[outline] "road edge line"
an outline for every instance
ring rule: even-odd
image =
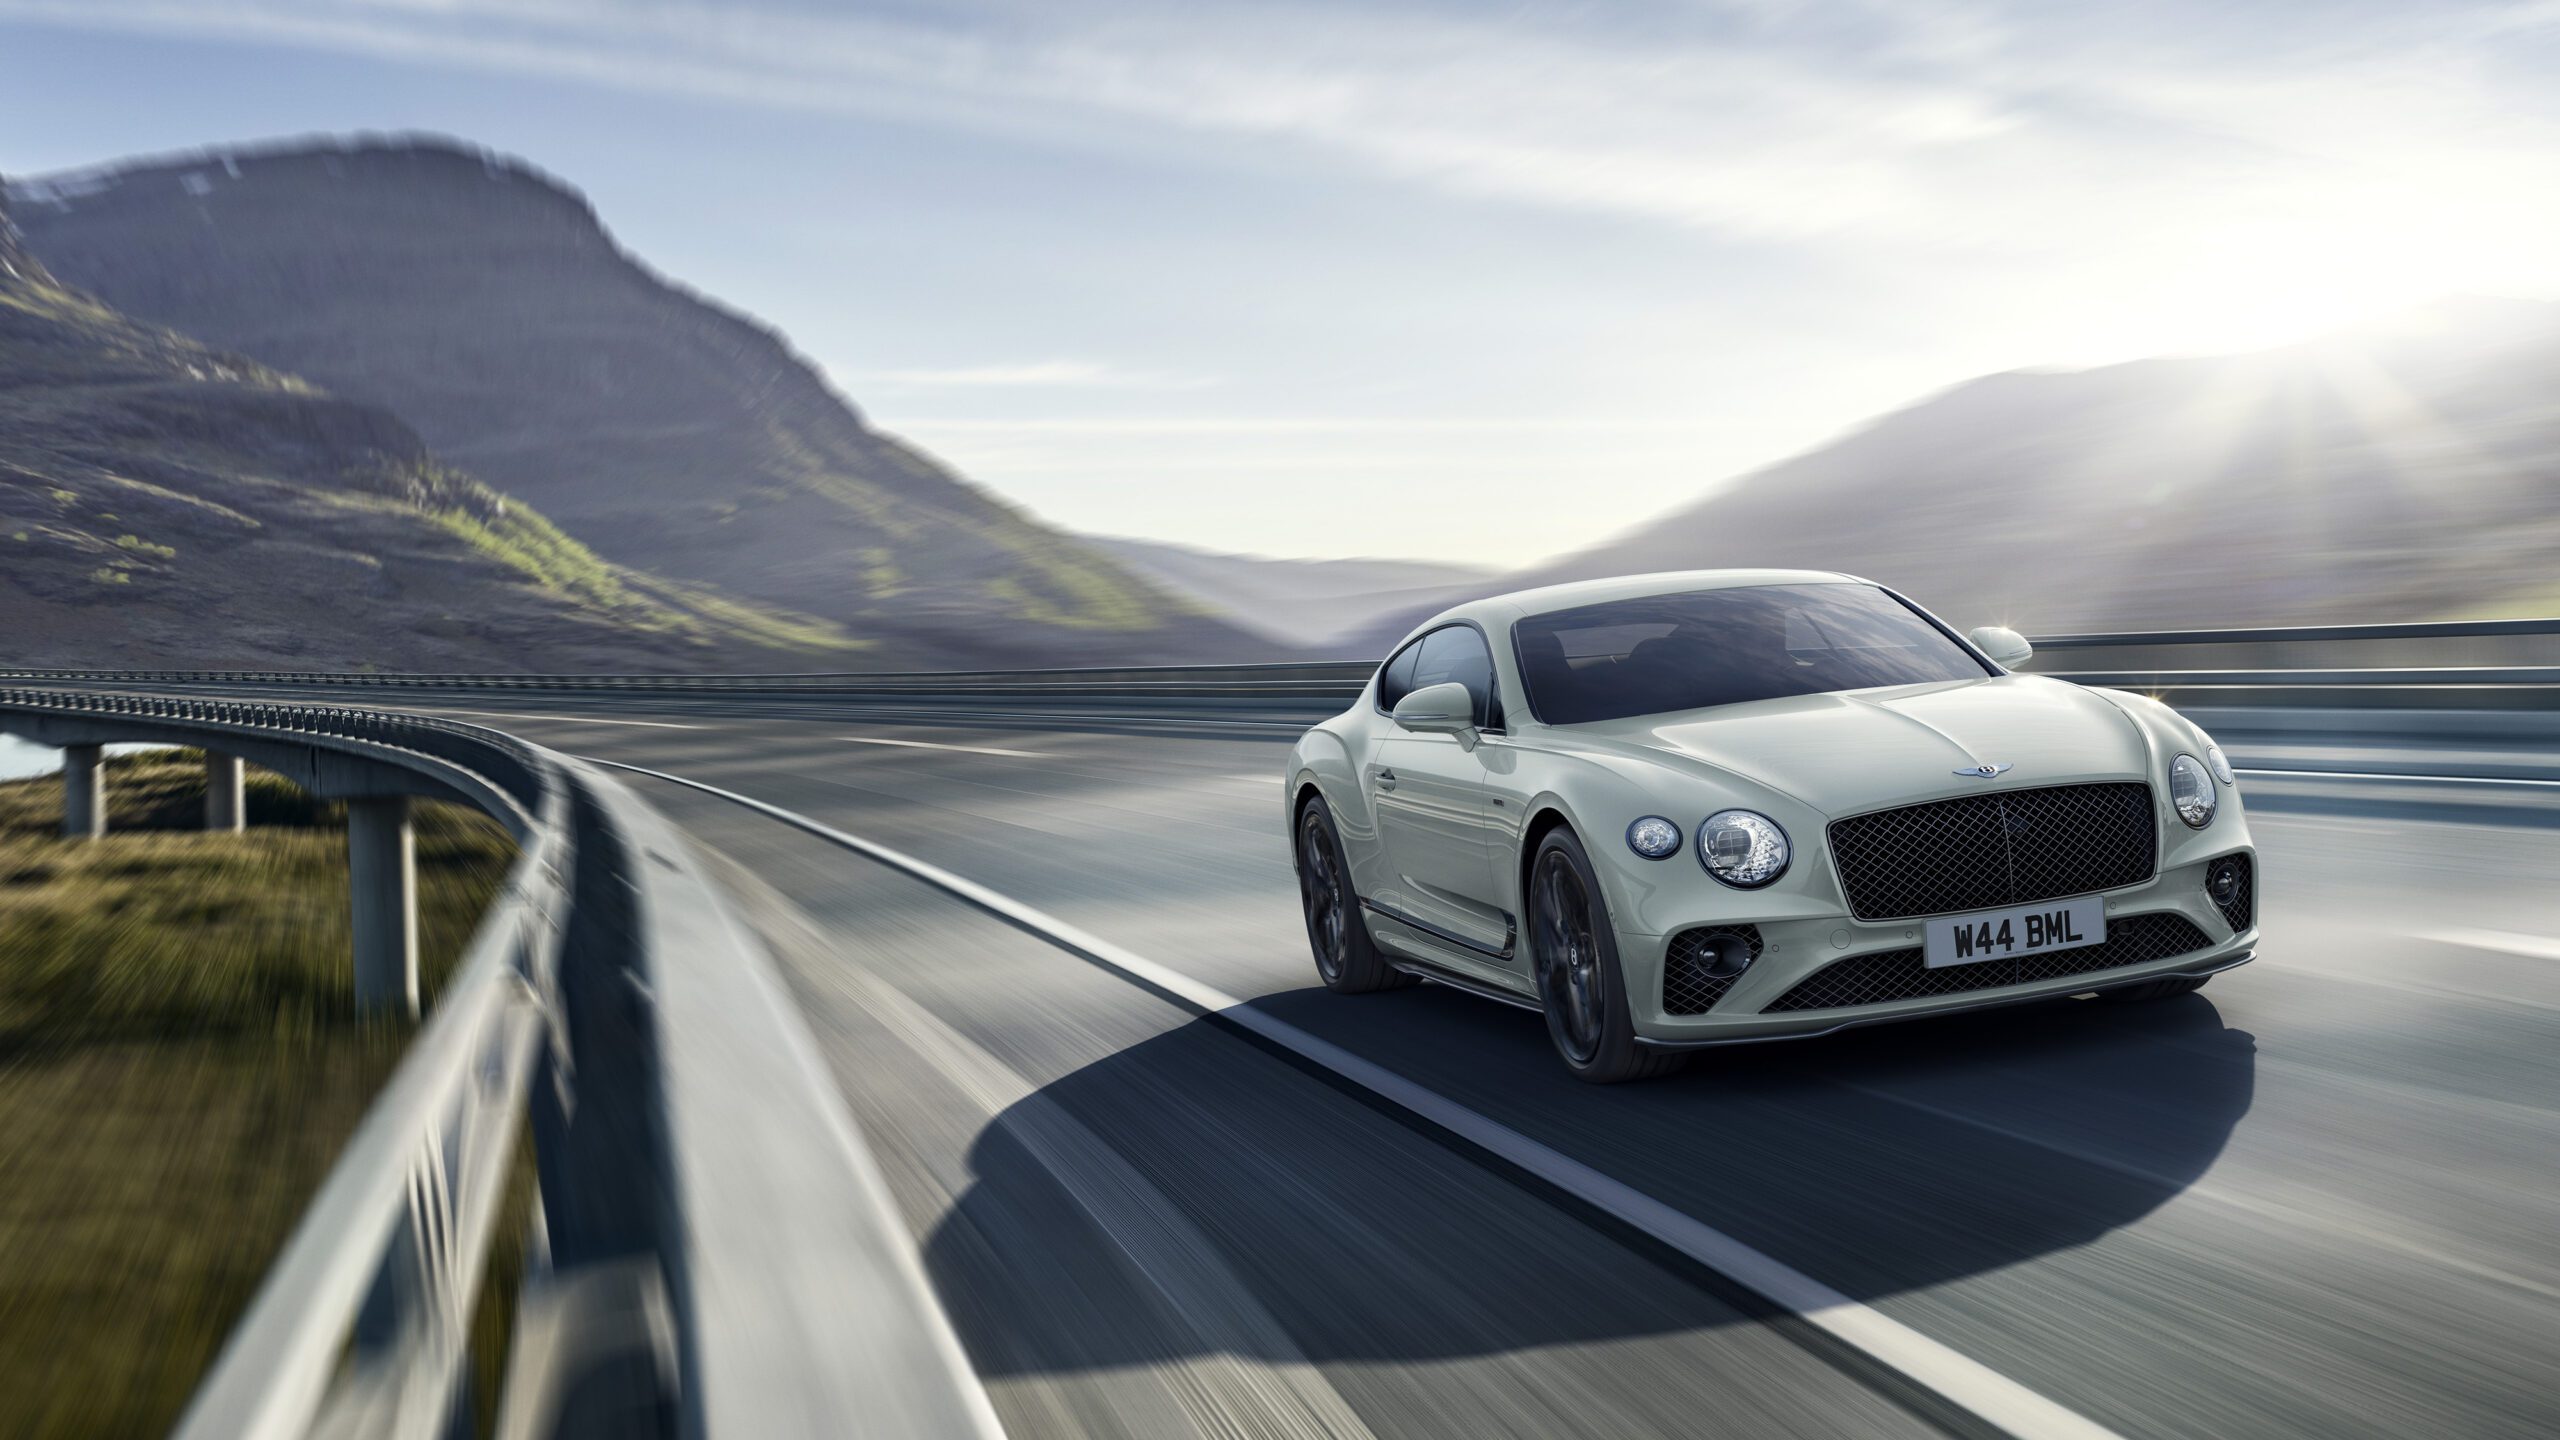
[[[779,806],[683,776],[619,762],[583,757],[591,762],[714,795],[900,871],[1047,942],[1135,979],[1146,987],[1287,1049],[1610,1216],[1743,1287],[1985,1423],[2013,1436],[2084,1440],[2120,1440],[2113,1431],[1709,1225],[1387,1068],[1255,1008],[1251,1004],[951,871]]]

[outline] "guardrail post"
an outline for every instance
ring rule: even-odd
[[[106,803],[101,745],[69,745],[63,750],[64,814],[63,835],[69,839],[92,840],[102,837],[106,829]]]
[[[356,1002],[361,1012],[397,1012],[414,1019],[419,1013],[414,837],[408,798],[398,796],[352,799],[347,802],[349,859]]]
[[[205,822],[207,830],[239,833],[244,827],[244,766],[240,758],[207,749],[205,753]]]

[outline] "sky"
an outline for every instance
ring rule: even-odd
[[[2274,346],[2453,293],[2560,297],[2560,2],[1975,4],[1962,0],[1618,0],[1608,3],[1387,0],[980,0],[875,4],[771,0],[0,0],[0,173],[31,175],[133,155],[312,133],[433,130],[521,156],[584,190],[621,241],[661,270],[777,325],[877,422],[1060,525],[1269,555],[1402,555],[1510,567],[1598,541],[1882,412],[1987,371]]]

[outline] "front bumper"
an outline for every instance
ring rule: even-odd
[[[2256,857],[2244,845],[2159,871],[2150,881],[2103,894],[2111,935],[2142,916],[2177,916],[2190,923],[2204,943],[2130,964],[2014,983],[1984,983],[1940,993],[1817,1008],[1771,1009],[1801,983],[1842,962],[1912,950],[1922,944],[1924,921],[1917,919],[1868,922],[1841,915],[1756,922],[1762,953],[1703,1013],[1674,1013],[1665,1006],[1664,982],[1672,940],[1691,926],[1677,926],[1660,935],[1618,933],[1619,952],[1638,1038],[1647,1044],[1680,1047],[1805,1037],[1851,1027],[2076,994],[2171,976],[2210,974],[2248,961],[2258,936],[2254,904],[2245,928],[2235,929],[2205,891],[2206,869],[2232,853]],[[1971,966],[1930,973],[1940,983],[1986,980],[1997,972],[1963,975]],[[1738,922],[1728,914],[1700,920],[1701,926],[1727,927]]]

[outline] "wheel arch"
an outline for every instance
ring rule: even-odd
[[[1322,788],[1312,770],[1303,772],[1297,777],[1288,802],[1288,833],[1293,864],[1303,861],[1303,824],[1308,807],[1315,800],[1324,798]]]
[[[1530,882],[1530,869],[1540,845],[1548,834],[1560,828],[1570,830],[1579,838],[1582,828],[1554,797],[1543,797],[1532,805],[1522,831],[1522,840],[1512,860],[1511,878],[1516,887],[1513,893],[1516,913],[1522,917],[1521,923],[1525,926]]]

